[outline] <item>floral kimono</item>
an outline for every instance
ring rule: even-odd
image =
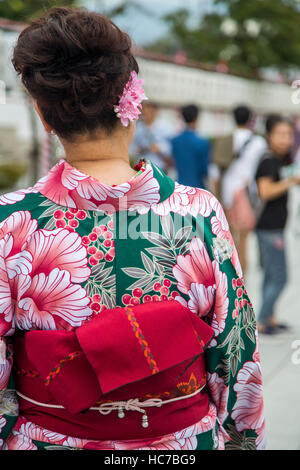
[[[209,192],[175,183],[153,164],[142,161],[136,168],[138,173],[127,182],[114,186],[106,185],[76,169],[62,158],[51,170],[32,187],[3,195],[0,199],[0,445],[4,450],[75,449],[140,449],[146,450],[261,449],[265,447],[265,430],[261,368],[258,350],[255,316],[245,288],[238,258],[224,213],[217,199]],[[70,335],[118,307],[133,308],[149,304],[148,312],[167,301],[189,313],[196,320],[202,321],[212,329],[213,334],[204,351],[206,368],[204,393],[208,396],[205,412],[188,425],[149,437],[128,436],[124,438],[113,437],[97,439],[60,432],[53,426],[44,426],[19,408],[21,398],[16,385],[20,377],[33,382],[38,373],[15,364],[17,355],[23,357],[14,343],[15,336],[57,332]],[[180,385],[189,393],[197,391],[195,375],[191,374],[190,379]],[[164,336],[163,345],[166,352],[173,330],[179,345],[181,330],[175,326],[168,336]],[[148,363],[152,358],[149,345],[147,356]],[[75,355],[68,355],[68,360],[75,359]],[[61,360],[59,370],[65,365]],[[135,330],[138,338],[138,325]]]

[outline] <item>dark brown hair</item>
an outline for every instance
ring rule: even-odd
[[[91,133],[99,127],[111,133],[119,120],[116,116],[114,109],[133,70],[138,71],[138,65],[131,51],[132,42],[129,36],[118,28],[111,20],[100,14],[83,9],[65,8],[53,8],[47,12],[45,16],[34,21],[21,33],[16,44],[12,61],[17,73],[21,75],[22,81],[29,93],[37,102],[45,120],[61,137],[69,139],[76,134]]]
[[[270,135],[278,124],[280,124],[284,123],[290,125],[291,128],[293,128],[293,125],[289,118],[282,116],[279,114],[272,114],[268,116],[267,116],[265,125],[266,127],[266,131],[267,135]]]

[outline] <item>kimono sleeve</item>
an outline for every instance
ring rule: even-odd
[[[14,325],[14,309],[12,299],[10,286],[5,263],[4,252],[5,252],[4,239],[0,239],[0,244],[0,450],[5,440],[10,433],[17,419],[18,413],[18,406],[15,394],[12,375],[13,357],[12,336],[15,330]]]
[[[263,408],[263,390],[261,366],[258,349],[256,320],[252,305],[247,293],[237,254],[222,207],[216,199],[212,196],[211,203],[213,210],[209,218],[205,219],[204,234],[204,244],[211,262],[211,271],[214,279],[213,290],[209,293],[214,297],[212,307],[207,315],[206,320],[214,330],[215,335],[206,352],[206,360],[208,376],[208,389],[211,397],[217,408],[218,420],[224,439],[226,449],[265,449],[265,424]]]

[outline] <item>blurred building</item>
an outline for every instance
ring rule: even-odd
[[[199,126],[202,133],[211,137],[225,135],[231,132],[234,125],[231,114],[232,109],[239,104],[246,104],[254,110],[258,117],[271,113],[279,112],[294,118],[300,118],[300,108],[292,103],[292,95],[294,91],[289,83],[279,83],[271,81],[250,79],[236,75],[216,71],[217,67],[209,67],[202,64],[186,61],[184,65],[178,64],[170,57],[152,53],[141,49],[136,50],[141,71],[141,75],[145,80],[146,93],[152,100],[160,104],[165,112],[169,111],[170,119],[174,119],[174,110],[184,104],[191,103],[197,104],[202,110],[202,116]]]

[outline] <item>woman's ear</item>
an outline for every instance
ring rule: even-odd
[[[52,129],[52,127],[45,121],[38,104],[36,100],[34,102],[34,106],[40,118],[45,129],[47,133],[51,133]]]

